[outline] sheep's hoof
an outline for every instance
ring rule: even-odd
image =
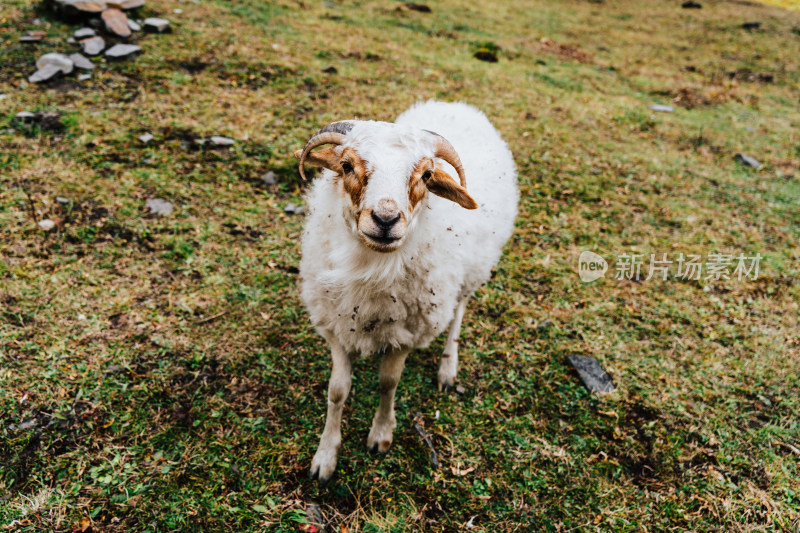
[[[309,480],[312,481],[317,480],[320,488],[325,488],[334,476],[336,467],[336,460],[335,451],[332,458],[330,452],[325,453],[318,450],[313,459],[309,473]]]
[[[382,442],[375,442],[367,447],[368,453],[373,454],[378,454],[384,456],[388,454],[389,449],[391,445],[391,441],[384,441]]]

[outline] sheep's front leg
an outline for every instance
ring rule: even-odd
[[[464,298],[458,305],[453,319],[451,323],[447,339],[441,360],[438,373],[438,387],[440,391],[449,391],[454,390],[458,364],[458,342],[462,320],[466,309],[467,298]]]
[[[386,454],[392,442],[392,433],[397,424],[394,412],[394,397],[404,366],[408,350],[391,352],[385,356],[381,363],[379,372],[380,398],[379,406],[373,419],[372,426],[367,441],[367,449],[372,452],[378,451]]]
[[[337,460],[337,455],[341,442],[341,423],[343,407],[349,393],[351,385],[351,362],[349,356],[344,350],[339,343],[334,340],[331,343],[332,371],[328,391],[328,404],[326,422],[319,446],[311,464],[310,476],[312,480],[317,478],[321,487],[327,485],[335,471]]]

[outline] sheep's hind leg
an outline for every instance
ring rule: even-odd
[[[394,397],[404,366],[408,350],[405,351],[393,351],[386,355],[381,363],[379,372],[380,394],[380,400],[367,441],[367,451],[386,453],[392,442],[392,433],[397,424],[394,412]]]
[[[331,480],[336,468],[338,450],[341,443],[341,423],[343,407],[349,393],[351,382],[351,362],[349,356],[338,342],[329,340],[331,345],[332,371],[328,391],[328,402],[326,422],[317,451],[312,461],[310,472],[310,480],[317,479],[322,488]]]
[[[455,389],[455,384],[458,365],[458,346],[461,324],[466,308],[467,298],[464,298],[458,305],[453,319],[451,323],[445,347],[440,363],[438,374],[438,385],[439,391],[451,391]]]

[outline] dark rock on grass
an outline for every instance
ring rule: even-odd
[[[701,9],[703,5],[698,2],[692,1],[686,1],[681,4],[681,7],[685,9]]]
[[[431,13],[432,11],[430,7],[425,4],[421,4],[408,2],[403,5],[410,10],[426,13]]]
[[[495,53],[487,50],[478,50],[474,55],[475,58],[482,61],[495,63],[499,61]]]
[[[598,360],[593,357],[574,355],[568,355],[567,358],[570,363],[577,371],[587,389],[591,392],[606,393],[614,392],[616,388],[607,372],[603,369]]]
[[[96,36],[87,39],[81,40],[80,43],[84,54],[91,56],[95,56],[99,54],[104,50],[106,45],[105,41],[102,37]]]
[[[24,35],[19,38],[19,42],[27,43],[32,42],[38,42],[42,40],[46,36],[46,32],[38,30],[33,31],[27,31]]]
[[[96,31],[92,28],[85,27],[77,30],[73,33],[73,37],[78,40],[85,39],[96,36]]]
[[[762,23],[754,21],[752,22],[746,22],[742,24],[742,28],[746,30],[751,31],[760,29]]]
[[[168,20],[161,18],[146,18],[143,23],[144,30],[148,32],[155,33],[163,33],[170,32],[171,30],[170,22]]]
[[[74,66],[79,69],[86,70],[93,70],[95,67],[94,63],[83,55],[78,53],[74,53],[69,56],[70,60],[72,61]]]
[[[154,215],[168,215],[172,213],[174,209],[174,207],[172,203],[166,200],[158,198],[151,198],[146,201],[145,207],[149,210],[149,214]]]
[[[734,157],[735,161],[746,166],[756,169],[760,168],[762,165],[761,163],[752,157],[743,153],[737,153]]]
[[[120,60],[130,58],[141,52],[142,50],[140,46],[129,44],[117,44],[105,51],[105,56],[110,59]]]
[[[323,73],[334,74],[338,74],[338,69],[335,69],[337,68],[333,66],[329,66],[321,70]]]
[[[63,131],[63,124],[60,119],[60,114],[52,112],[39,112],[33,113],[24,111],[17,114],[11,123],[37,124],[42,130],[51,131]]]
[[[115,34],[121,37],[126,38],[130,36],[132,32],[128,24],[127,16],[120,10],[115,8],[111,8],[104,11],[101,16],[105,24],[106,29],[110,32]]]

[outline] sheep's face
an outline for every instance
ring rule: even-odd
[[[357,122],[340,145],[310,153],[306,161],[336,172],[335,180],[343,199],[343,215],[347,224],[369,249],[386,253],[399,249],[413,229],[416,215],[426,204],[425,199],[429,192],[451,200],[469,209],[477,208],[477,204],[461,186],[443,168],[443,164],[435,159],[438,135],[395,124],[376,122]]]

